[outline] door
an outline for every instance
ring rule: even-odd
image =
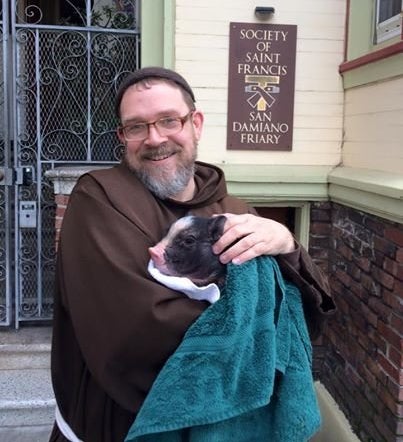
[[[52,318],[54,265],[55,261],[55,208],[52,184],[46,176],[46,171],[62,166],[113,164],[119,160],[121,148],[115,134],[114,98],[117,87],[126,73],[137,68],[139,64],[138,2],[133,0],[12,0],[3,0],[1,15],[0,117],[2,122],[0,135],[0,325],[18,327],[22,322],[45,321]]]

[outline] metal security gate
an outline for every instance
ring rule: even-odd
[[[17,326],[23,322],[51,319],[52,315],[55,250],[55,208],[52,183],[46,178],[46,172],[59,166],[96,164],[111,164],[118,161],[121,148],[115,134],[116,123],[113,103],[116,89],[126,73],[139,66],[138,0],[3,0],[1,13],[0,122],[0,326]]]

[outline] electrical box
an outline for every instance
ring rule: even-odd
[[[22,228],[36,228],[37,224],[37,205],[36,201],[19,201],[19,226]]]

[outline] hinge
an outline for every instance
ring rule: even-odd
[[[31,166],[21,166],[23,167],[11,168],[0,168],[0,185],[9,186],[15,185],[19,185],[28,186],[32,184],[34,180],[34,168]]]
[[[11,168],[0,168],[0,185],[6,186],[10,186],[13,185],[14,179],[14,170]]]

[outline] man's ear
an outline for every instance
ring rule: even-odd
[[[196,140],[199,141],[201,137],[204,120],[204,116],[202,112],[196,109],[193,113],[192,118],[192,122],[195,134]]]
[[[118,127],[117,130],[116,130],[119,141],[124,145],[125,145],[126,141],[124,137],[122,128],[120,127]]]
[[[214,243],[219,240],[219,239],[222,235],[224,230],[224,225],[226,221],[227,218],[223,215],[218,215],[220,216],[216,216],[209,219],[208,230],[208,236],[212,243]]]

